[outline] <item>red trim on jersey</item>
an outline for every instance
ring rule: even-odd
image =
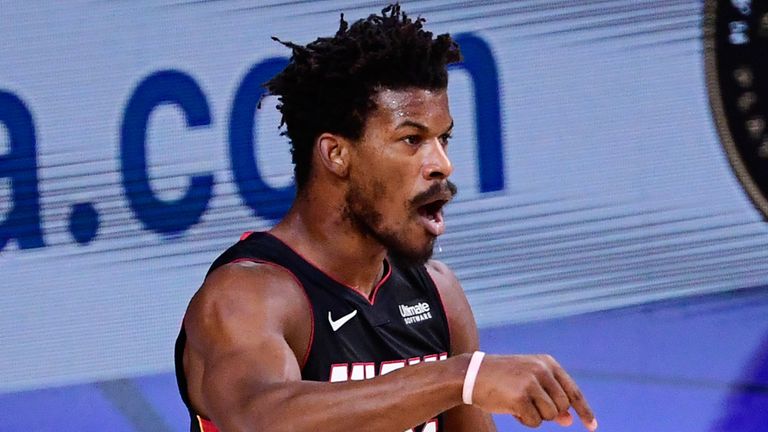
[[[304,286],[296,275],[290,270],[276,263],[268,261],[252,258],[247,258],[239,258],[232,261],[229,263],[248,262],[253,262],[272,266],[286,271],[302,289],[308,305],[310,313],[310,322],[311,326],[309,342],[303,359],[300,364],[300,370],[304,368],[308,360],[314,339],[315,329],[315,319],[311,301],[305,287]]]
[[[452,350],[453,343],[450,325],[449,311],[445,306],[445,302],[443,301],[443,297],[440,290],[437,285],[437,284],[431,274],[430,274],[428,270],[426,272],[432,282],[434,286],[443,311],[443,314],[446,320],[446,328],[448,333],[449,339],[449,353],[453,354],[452,353],[453,349]]]
[[[372,306],[375,302],[375,299],[379,289],[389,278],[392,272],[392,267],[388,260],[385,257],[385,261],[387,266],[387,271],[386,273],[375,287],[371,294],[370,302]]]
[[[253,234],[253,231],[246,231],[240,236],[239,240],[242,241],[246,239],[252,234]]]
[[[200,429],[201,432],[219,432],[218,428],[209,420],[205,419],[201,416],[197,415],[198,422]]]
[[[377,284],[372,291],[370,297],[367,296],[359,290],[339,280],[333,276],[320,269],[320,267],[277,237],[269,232],[264,233],[274,238],[313,267],[324,275],[338,284],[351,290],[365,299],[370,305],[374,305],[376,295],[380,287],[387,281],[391,274],[392,267],[388,260],[385,257],[385,261],[387,265],[387,272]]]

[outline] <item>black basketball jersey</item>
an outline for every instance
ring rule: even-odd
[[[279,266],[292,273],[305,292],[311,307],[312,332],[306,358],[299,361],[303,380],[336,382],[350,380],[362,380],[385,374],[409,365],[446,359],[450,350],[450,340],[446,315],[437,289],[424,266],[400,267],[384,262],[384,275],[368,299],[356,290],[334,279],[313,265],[277,238],[267,233],[260,232],[245,235],[214,261],[208,273],[225,264],[240,261],[264,262]],[[196,415],[190,407],[182,361],[186,337],[183,326],[176,344],[176,375],[181,395],[191,414],[191,432],[208,432],[217,430],[212,424]],[[417,428],[413,432],[444,432],[443,419],[442,415]]]

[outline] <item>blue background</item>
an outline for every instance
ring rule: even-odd
[[[761,431],[768,417],[768,225],[752,205],[732,171],[712,119],[706,82],[702,0],[533,0],[472,2],[423,0],[403,3],[409,14],[426,16],[430,31],[454,33],[464,49],[465,62],[451,69],[450,98],[456,129],[450,150],[461,195],[446,211],[448,228],[436,254],[460,276],[480,326],[483,349],[493,353],[552,353],[580,383],[605,431]],[[288,53],[269,36],[305,43],[335,31],[341,10],[351,20],[381,9],[381,2],[137,0],[133,2],[74,0],[25,3],[0,1],[0,215],[0,427],[0,431],[182,431],[189,427],[172,372],[173,341],[185,308],[213,258],[244,231],[267,228],[283,213],[292,193],[290,156],[271,97],[256,111],[260,83],[283,64]],[[499,430],[524,430],[511,418],[497,416]]]

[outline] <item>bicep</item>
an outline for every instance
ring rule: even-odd
[[[233,420],[241,410],[244,416],[247,410],[252,409],[249,405],[255,395],[268,386],[289,381],[301,380],[300,367],[287,342],[282,337],[262,336],[246,347],[239,347],[219,353],[204,360],[204,371],[201,378],[202,391],[200,397],[205,410],[204,414],[219,425]]]
[[[296,302],[286,302],[286,283],[268,269],[260,272],[255,279],[253,269],[243,268],[228,268],[217,274],[212,274],[191,303],[185,319],[187,342],[184,368],[189,384],[189,394],[193,407],[202,415],[220,424],[219,419],[236,417],[239,410],[245,410],[251,398],[266,386],[277,383],[300,380],[301,376],[297,356],[286,335],[292,333],[286,316],[296,315]],[[280,295],[273,295],[272,283],[276,276]]]

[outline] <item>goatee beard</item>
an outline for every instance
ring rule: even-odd
[[[392,247],[388,248],[388,257],[394,266],[402,268],[421,266],[423,265],[433,256],[435,239],[431,239],[426,247],[421,251],[406,251],[405,249]]]
[[[381,184],[375,183],[372,188],[372,193],[365,193],[357,187],[351,187],[346,195],[346,203],[343,212],[344,218],[350,221],[354,228],[363,234],[375,240],[385,248],[392,263],[400,267],[420,266],[426,263],[433,255],[434,238],[429,241],[424,248],[418,249],[409,248],[398,233],[379,228],[383,219],[382,214],[375,210],[374,203],[381,198],[381,193],[384,189]]]

